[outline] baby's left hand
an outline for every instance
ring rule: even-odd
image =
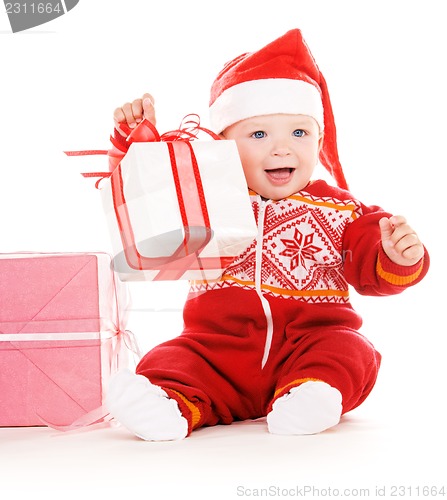
[[[379,222],[381,231],[382,245],[384,251],[393,263],[400,265],[405,266],[410,266],[415,264],[424,256],[424,248],[418,236],[403,216],[393,216],[389,218],[383,217]]]

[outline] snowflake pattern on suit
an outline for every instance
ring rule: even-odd
[[[362,214],[361,204],[354,199],[340,200],[330,197],[317,197],[303,191],[284,200],[263,202],[255,193],[251,194],[252,203],[256,219],[263,216],[263,230],[262,241],[258,238],[239,256],[225,272],[220,281],[214,283],[209,282],[205,285],[207,289],[223,288],[229,286],[237,286],[247,288],[255,288],[256,261],[257,251],[262,244],[261,279],[261,288],[263,293],[312,302],[345,302],[349,300],[348,285],[343,275],[343,261],[347,256],[343,246],[343,233],[348,225]]]

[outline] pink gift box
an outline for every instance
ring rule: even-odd
[[[111,266],[111,259],[107,254],[95,253],[43,254],[19,253],[0,255],[0,426],[26,426],[45,425],[66,426],[102,406],[108,377],[126,362],[123,356],[124,317],[120,317],[126,306],[125,287],[116,280]]]

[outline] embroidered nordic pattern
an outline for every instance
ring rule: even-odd
[[[342,274],[343,258],[342,240],[345,227],[360,215],[360,205],[353,200],[343,201],[332,198],[317,198],[306,193],[305,196],[295,196],[276,202],[270,202],[266,207],[262,248],[261,287],[264,293],[313,302],[348,302],[348,285]],[[251,288],[255,287],[256,255],[256,241],[228,268],[219,282],[206,284],[206,289],[230,286],[239,286]],[[257,198],[253,196],[252,201],[256,218],[260,217]]]

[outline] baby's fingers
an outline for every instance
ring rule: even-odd
[[[130,128],[134,128],[137,123],[136,119],[134,115],[133,103],[126,103],[120,107],[115,109],[113,116],[114,122],[115,127],[122,136],[127,137],[128,133],[125,129],[129,127]],[[138,111],[136,111],[137,117],[138,115]]]
[[[125,119],[119,123],[125,123],[131,128],[133,128],[142,120],[143,112],[141,99],[137,99],[131,103],[127,103],[122,106],[122,111]]]
[[[413,260],[417,261],[423,257],[424,251],[423,246],[417,234],[413,232],[409,232],[399,239],[395,245],[395,250],[400,254],[406,259],[413,261]]]
[[[155,110],[154,105],[154,101],[153,97],[149,94],[147,93],[143,95],[142,99],[143,117],[149,121],[154,125],[156,124]]]
[[[125,137],[129,134],[121,126],[124,125],[131,129],[135,128],[144,118],[150,121],[155,125],[155,111],[153,103],[153,97],[147,93],[141,98],[135,99],[134,101],[126,103],[120,107],[115,109],[113,116],[116,130],[117,129],[121,135]]]
[[[417,243],[417,244],[407,247],[402,254],[404,258],[410,261],[415,263],[419,261],[424,255],[424,249],[422,244],[421,243]]]

